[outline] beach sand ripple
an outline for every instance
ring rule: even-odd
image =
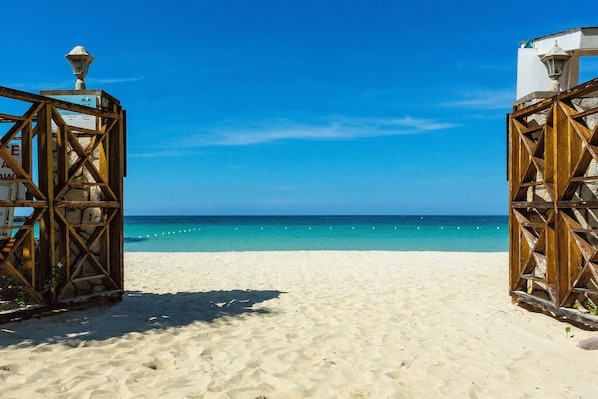
[[[6,324],[0,335],[0,378],[3,398],[173,398],[266,399],[427,398],[590,398],[595,396],[595,371],[598,367],[598,352],[579,349],[578,344],[597,333],[578,329],[541,314],[531,313],[512,305],[508,292],[508,253],[469,253],[352,251],[299,251],[291,252],[193,253],[125,253],[126,292],[122,304]]]

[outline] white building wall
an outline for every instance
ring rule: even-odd
[[[517,85],[516,98],[520,99],[531,93],[539,91],[548,91],[550,87],[550,81],[545,67],[540,58],[554,46],[556,40],[561,48],[571,55],[559,80],[563,91],[579,85],[579,56],[598,55],[598,26],[590,28],[578,28],[533,39],[523,42],[518,50],[517,73]]]

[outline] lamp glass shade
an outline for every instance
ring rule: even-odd
[[[71,65],[74,74],[78,79],[76,85],[76,89],[85,89],[84,79],[87,75],[90,64],[94,61],[94,57],[93,57],[86,51],[84,47],[80,46],[76,46],[76,47],[72,49],[70,53],[65,56],[69,61]]]
[[[80,56],[74,55],[67,57],[71,64],[74,73],[78,78],[80,74],[81,75],[86,76],[91,62],[89,60],[86,56]]]
[[[562,75],[564,67],[570,56],[569,54],[559,47],[556,40],[554,46],[545,55],[541,57],[541,61],[545,64],[548,74],[549,78],[557,78]]]
[[[562,75],[565,64],[567,60],[562,58],[560,59],[555,58],[551,59],[545,60],[544,64],[545,64],[549,77],[558,77]]]

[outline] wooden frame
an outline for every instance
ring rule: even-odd
[[[510,205],[510,262],[509,269],[510,293],[515,302],[523,302],[533,307],[594,328],[598,328],[598,317],[592,315],[598,302],[598,78],[568,91],[556,94],[540,93],[540,98],[533,95],[516,105],[509,116],[508,141],[508,170]]]
[[[0,322],[22,317],[56,308],[99,299],[123,299],[123,182],[125,174],[125,114],[118,101],[101,91],[85,91],[105,99],[98,109],[83,106],[43,96],[0,87],[0,98],[28,105],[28,109],[21,115],[0,114],[4,134],[0,139],[0,158],[14,173],[13,179],[0,178],[0,183],[7,184],[20,183],[26,188],[26,199],[0,200],[0,207],[6,207],[27,215],[15,218],[15,225],[1,228],[11,230],[11,238],[0,242],[0,276],[19,289],[25,301],[20,307],[0,313]],[[88,129],[67,124],[62,116],[65,111],[95,117],[97,129]],[[9,143],[20,142],[22,155],[20,164],[7,149]],[[6,293],[8,285],[4,284],[0,296]]]

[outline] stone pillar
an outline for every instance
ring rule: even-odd
[[[95,134],[75,131],[78,143],[87,155],[103,181],[97,181],[93,174],[89,172],[90,165],[86,162],[71,175],[66,177],[69,183],[66,189],[54,200],[69,202],[99,202],[107,199],[100,184],[106,184],[108,180],[107,149],[104,144],[97,144],[100,137]],[[57,91],[40,91],[41,95],[76,104],[109,111],[119,105],[119,101],[101,90],[59,90]],[[106,212],[100,207],[67,206],[63,214],[68,223],[72,226],[83,241],[88,241],[99,224],[106,221]],[[103,122],[100,117],[64,110],[58,110],[62,118],[69,127],[77,127],[88,130],[99,131],[102,127]],[[105,290],[102,277],[78,283],[67,287],[73,296],[83,293],[97,292]],[[56,138],[53,139],[54,179],[57,192],[64,187],[64,182],[59,182],[59,157]],[[109,243],[104,239],[100,239],[100,243],[89,248],[103,263],[107,256]],[[66,142],[66,161],[69,169],[80,161],[81,157],[75,150],[72,145]],[[86,261],[83,265],[79,277],[99,275],[92,263]],[[70,253],[76,255],[83,251],[72,244],[70,248],[62,248],[63,254]],[[53,132],[57,133],[57,125],[53,123]],[[56,230],[62,229],[62,224],[58,224]]]

